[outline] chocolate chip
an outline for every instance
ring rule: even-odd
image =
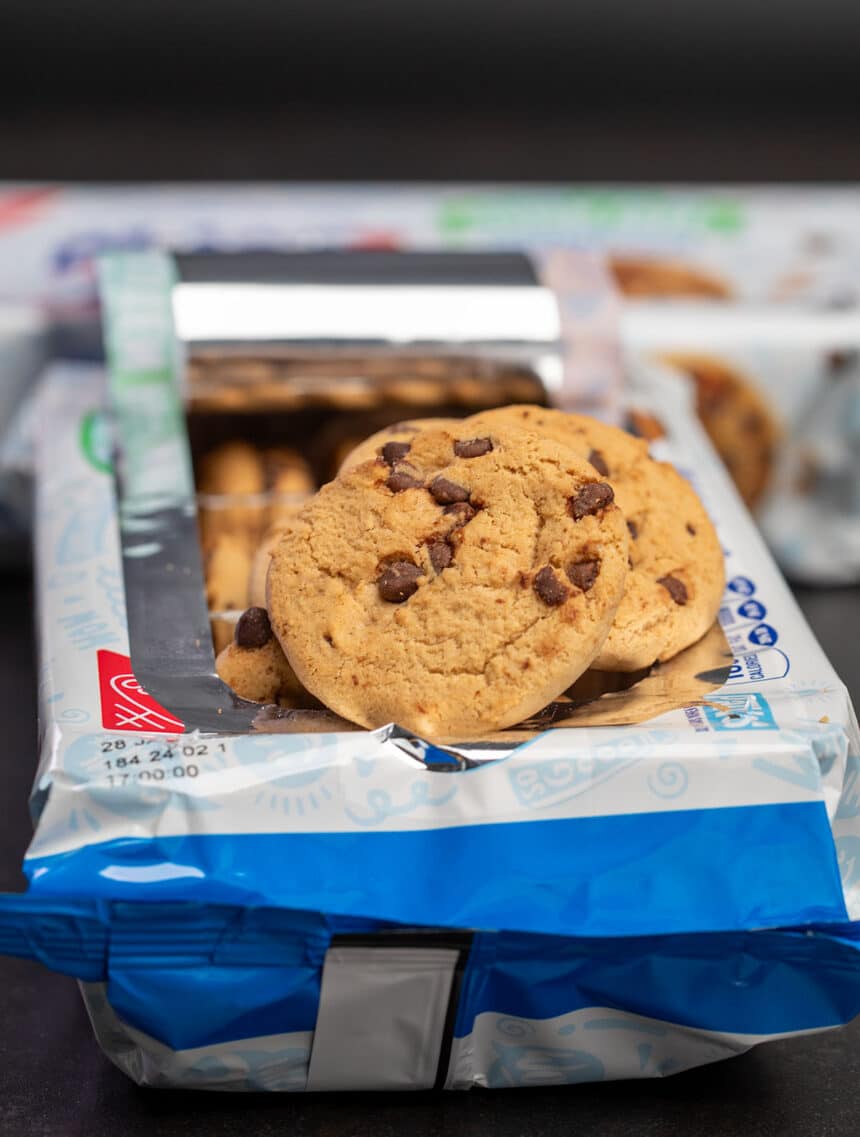
[[[628,433],[651,442],[666,435],[661,423],[654,416],[638,410],[633,410],[628,413],[625,423],[625,428]]]
[[[455,528],[459,528],[465,525],[475,517],[477,512],[476,508],[467,502],[458,502],[449,506],[444,509],[444,515],[451,518]]]
[[[592,449],[589,454],[588,459],[589,463],[602,475],[606,477],[609,476],[609,469],[602,453],[598,450]]]
[[[403,459],[409,452],[411,448],[411,444],[406,442],[398,441],[389,441],[382,446],[381,455],[384,462],[391,467],[395,466],[397,462]]]
[[[686,530],[691,536],[695,536],[697,531],[694,526],[690,523],[686,523]]]
[[[551,566],[547,565],[540,569],[534,578],[533,585],[535,592],[544,603],[550,606],[557,606],[561,604],[568,598],[569,592],[565,585],[557,578]]]
[[[466,502],[469,497],[469,490],[462,486],[439,475],[430,483],[429,490],[434,499],[439,503],[445,505],[453,503]]]
[[[428,544],[428,550],[429,556],[432,566],[436,573],[441,573],[444,569],[450,565],[453,559],[453,550],[446,540],[440,539]]]
[[[857,359],[857,353],[849,350],[837,350],[828,354],[826,358],[828,368],[832,372],[838,372],[846,370],[856,363]]]
[[[422,574],[421,568],[414,564],[403,560],[389,564],[383,571],[377,582],[379,594],[383,600],[393,603],[401,603],[414,594],[418,587],[418,579]]]
[[[717,413],[726,402],[730,396],[728,385],[719,380],[715,381],[707,377],[691,372],[692,377],[697,387],[697,400],[699,409],[704,413]]]
[[[464,458],[474,458],[485,455],[493,450],[493,445],[492,440],[488,437],[465,440],[459,440],[454,442],[454,452],[457,457]]]
[[[628,520],[626,524],[631,538],[635,541],[638,537],[638,527],[637,522]]]
[[[269,642],[273,634],[268,614],[265,608],[256,606],[247,609],[238,620],[235,630],[235,641],[238,646],[244,648],[260,648]]]
[[[394,493],[399,493],[409,489],[418,488],[423,488],[423,482],[404,470],[398,470],[396,468],[386,480],[385,485]]]
[[[669,593],[675,603],[681,606],[685,605],[688,599],[688,594],[687,589],[683,582],[670,575],[659,578],[657,583],[663,586]]]
[[[610,505],[614,499],[614,493],[612,487],[606,483],[587,483],[575,496],[568,499],[568,507],[572,517],[577,520],[596,513]]]
[[[590,590],[598,577],[600,566],[600,560],[592,559],[570,564],[566,568],[566,574],[573,585],[584,592]]]

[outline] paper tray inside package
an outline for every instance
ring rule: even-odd
[[[98,371],[56,369],[44,389],[38,475],[37,564],[41,654],[42,758],[33,802],[39,823],[25,863],[30,890],[0,907],[0,950],[33,957],[80,978],[97,1035],[110,1056],[139,1082],[220,1088],[311,1089],[537,1084],[663,1074],[739,1051],[762,1039],[842,1024],[860,1011],[857,925],[860,914],[860,749],[848,696],[808,629],[676,386],[664,378],[634,396],[660,417],[667,433],[653,448],[691,477],[717,525],[726,556],[728,584],[720,621],[735,658],[725,685],[632,725],[558,725],[453,751],[471,762],[444,772],[398,730],[227,734],[192,731],[142,689],[132,673],[114,480],[103,430],[105,377]],[[583,708],[599,724],[601,699]]]

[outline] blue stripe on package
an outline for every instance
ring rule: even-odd
[[[846,919],[844,896],[826,810],[820,802],[616,816],[387,832],[246,834],[150,838],[91,844],[69,853],[26,861],[34,896],[76,896],[84,879],[93,898],[133,900],[198,900],[213,903],[258,903],[416,925],[518,930],[554,934],[623,935],[769,926]]]

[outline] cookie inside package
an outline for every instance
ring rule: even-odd
[[[860,740],[847,694],[808,629],[694,414],[687,385],[670,371],[648,371],[598,405],[598,386],[572,370],[559,296],[520,258],[305,260],[218,268],[141,254],[110,259],[101,270],[110,369],[55,368],[42,387],[37,482],[42,754],[32,802],[38,826],[25,860],[28,892],[0,898],[0,948],[78,977],[100,1045],[140,1084],[254,1090],[500,1087],[667,1075],[777,1037],[840,1026],[860,1011]],[[582,273],[580,309],[599,308],[598,278]]]
[[[642,295],[628,303],[622,325],[629,367],[664,370],[682,376],[691,386],[697,415],[747,506],[752,510],[775,557],[791,580],[811,585],[851,584],[860,579],[860,413],[860,374],[857,345],[860,340],[860,315],[852,297],[844,297],[830,306],[800,308],[788,317],[778,307],[696,301],[676,297],[669,302]]]

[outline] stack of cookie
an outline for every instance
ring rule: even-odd
[[[249,356],[200,351],[190,359],[187,372],[189,406],[195,411],[245,411],[250,404],[259,409],[296,412],[313,406],[343,411],[380,409],[397,403],[409,414],[417,408],[450,404],[464,407],[493,405],[504,400],[526,400],[538,397],[544,388],[540,379],[528,366],[500,365],[493,360],[453,354],[440,357],[409,354],[405,356],[367,355],[318,358],[293,356]]]
[[[265,604],[265,580],[271,548],[316,486],[308,464],[297,451],[287,447],[257,448],[245,441],[230,441],[215,448],[203,457],[198,474],[198,516],[208,601],[216,648],[221,648],[232,639],[236,617],[250,605]]]
[[[245,614],[233,643],[218,656],[218,673],[244,697],[261,698],[255,668],[289,668],[290,683],[279,680],[279,697],[288,703],[303,688],[342,717],[371,729],[393,721],[431,740],[449,741],[485,735],[525,720],[563,692],[587,669],[636,671],[672,657],[705,635],[717,615],[724,584],[723,557],[716,533],[696,493],[671,465],[652,460],[646,441],[585,416],[522,405],[483,412],[463,420],[424,420],[389,428],[365,441],[346,461],[339,475],[304,504],[274,547],[267,582],[267,607]]]

